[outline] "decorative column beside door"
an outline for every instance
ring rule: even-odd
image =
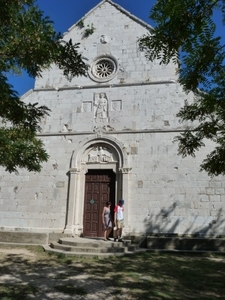
[[[131,168],[125,167],[119,169],[121,174],[121,191],[122,197],[120,198],[124,199],[125,203],[124,220],[125,224],[124,233],[128,233],[129,231],[128,221],[129,211],[129,187],[128,189],[129,183],[129,173],[131,170]]]
[[[71,168],[69,171],[69,190],[67,210],[66,223],[66,227],[64,231],[65,234],[74,234],[74,223],[76,207],[78,206],[78,203],[76,203],[76,190],[78,182],[78,175],[80,171],[76,168]]]

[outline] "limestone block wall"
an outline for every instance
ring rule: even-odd
[[[80,43],[80,50],[84,57],[88,59],[87,62],[90,65],[95,58],[101,55],[112,55],[118,61],[118,71],[116,77],[110,81],[110,85],[122,82],[130,83],[137,82],[150,82],[162,80],[176,80],[176,67],[171,63],[169,66],[159,65],[159,61],[150,62],[146,61],[144,52],[140,52],[137,41],[142,35],[147,33],[147,25],[140,20],[135,22],[133,18],[126,13],[123,13],[114,6],[107,2],[105,2],[96,7],[83,18],[84,28],[79,28],[79,22],[70,28],[64,36],[65,41],[71,39],[75,42]],[[48,88],[52,87],[57,89],[61,87],[82,86],[93,84],[93,81],[88,77],[83,77],[75,78],[70,81],[65,78],[60,70],[53,66],[52,69],[43,72],[42,78],[37,78],[35,85],[35,89],[44,88]],[[89,37],[84,37],[85,29],[89,28],[93,25],[95,29],[93,33]],[[102,42],[103,36],[107,42]]]
[[[183,129],[186,124],[180,124],[176,115],[180,108],[184,103],[185,99],[192,100],[192,95],[186,95],[177,83],[162,84],[149,84],[143,85],[135,85],[131,86],[121,84],[116,87],[96,87],[94,84],[91,88],[75,89],[65,89],[58,91],[35,91],[23,100],[29,102],[35,101],[42,105],[47,105],[51,110],[51,117],[46,116],[41,123],[42,130],[41,133],[85,132],[88,131],[93,131],[94,127],[99,126],[108,126],[115,130],[178,130]],[[95,97],[99,97],[102,92],[105,96],[107,102],[106,117],[101,119],[96,118],[96,110]]]
[[[79,149],[85,138],[95,138],[99,127],[106,138],[112,137],[122,144],[127,154],[128,160],[127,164],[130,169],[128,180],[128,199],[125,199],[127,216],[126,233],[132,234],[155,233],[164,233],[221,235],[225,233],[224,222],[225,195],[223,178],[210,178],[204,173],[199,173],[199,164],[212,145],[208,144],[195,159],[191,158],[182,159],[177,153],[177,145],[172,142],[174,138],[185,126],[178,123],[176,115],[187,97],[191,99],[191,95],[185,95],[179,85],[172,83],[170,84],[149,84],[145,86],[130,86],[122,85],[116,88],[90,88],[53,91],[35,91],[27,95],[24,100],[28,102],[38,102],[48,106],[51,110],[50,116],[43,119],[41,125],[42,129],[39,136],[44,142],[50,157],[49,161],[43,165],[43,169],[40,174],[26,172],[22,169],[19,175],[12,175],[1,171],[0,213],[1,217],[0,229],[5,230],[62,232],[65,227],[68,210],[67,206],[69,195],[69,179],[68,172],[71,167],[73,153]],[[94,95],[104,92],[108,102],[107,118],[100,119],[95,117]],[[83,199],[80,199],[80,206],[83,207]],[[114,101],[119,102],[119,106],[115,105]]]
[[[81,48],[90,63],[100,55],[112,55],[118,63],[117,74],[108,82],[97,82],[88,77],[74,78],[71,82],[64,78],[61,71],[53,67],[36,80],[35,89],[22,97],[23,101],[48,106],[51,110],[50,116],[46,116],[41,122],[41,129],[37,137],[43,140],[50,158],[39,174],[20,170],[18,175],[10,174],[0,169],[0,230],[51,232],[62,232],[65,228],[69,212],[71,220],[76,215],[76,226],[82,230],[82,214],[85,172],[88,167],[82,159],[81,149],[85,152],[85,141],[96,143],[100,141],[113,141],[126,157],[122,166],[126,173],[126,188],[121,181],[117,188],[121,187],[127,196],[125,200],[126,226],[125,230],[126,234],[167,233],[212,235],[225,235],[225,190],[224,177],[210,178],[203,172],[199,172],[199,164],[214,145],[207,143],[205,148],[200,151],[196,158],[183,159],[177,155],[177,144],[173,143],[174,137],[184,130],[187,124],[180,124],[176,116],[186,99],[193,102],[193,95],[184,93],[181,87],[174,81],[176,78],[174,65],[162,66],[156,61],[152,63],[146,61],[143,53],[138,50],[137,38],[146,32],[147,25],[107,1],[100,4],[83,18],[85,28],[80,28],[76,24],[65,34],[65,38],[81,42]],[[94,34],[83,38],[83,30],[92,24],[95,28]],[[70,182],[70,169],[74,172],[74,183]],[[72,206],[73,212],[69,211],[71,200],[76,199]],[[118,179],[121,170],[116,166]],[[71,184],[75,186],[71,193]],[[77,171],[77,164],[82,170]],[[83,174],[77,176],[76,172]],[[74,189],[78,189],[76,195]]]
[[[199,172],[199,166],[202,159],[202,155],[206,155],[211,146],[201,152],[196,159],[190,158],[183,159],[176,155],[177,151],[177,145],[173,143],[174,133],[168,133],[159,132],[155,133],[143,133],[135,136],[131,134],[123,136],[126,145],[136,140],[136,147],[128,147],[130,153],[129,157],[132,168],[130,174],[129,197],[129,224],[131,232],[140,234],[141,232],[158,233],[166,233],[212,235],[217,236],[225,233],[224,196],[224,186],[223,177],[209,178],[207,174]]]
[[[206,174],[198,172],[201,156],[196,159],[189,158],[183,159],[176,156],[176,146],[173,142],[174,133],[133,133],[128,132],[121,134],[111,134],[115,138],[123,142],[128,155],[128,164],[131,169],[128,184],[128,196],[126,200],[125,212],[127,216],[126,233],[132,234],[155,233],[165,233],[212,235],[224,235],[225,231],[224,224],[225,190],[223,178],[209,179]],[[60,232],[64,230],[66,221],[69,183],[68,172],[70,166],[69,162],[73,151],[78,146],[83,137],[79,135],[65,136],[52,136],[43,138],[50,156],[48,163],[44,164],[42,172],[38,174],[21,171],[19,175],[11,175],[2,171],[1,176],[0,210],[1,220],[0,229],[17,231]],[[80,199],[80,205],[83,206],[83,199]],[[72,139],[73,143],[68,142]]]
[[[41,174],[32,172],[30,173],[20,170],[18,175],[9,174],[1,171],[1,202],[0,209],[1,213],[0,224],[1,229],[23,230],[27,231],[31,230],[36,231],[49,230],[49,228],[63,231],[62,230],[65,225],[65,218],[67,201],[68,181],[68,177],[66,174],[68,171],[69,159],[66,159],[68,151],[70,156],[72,151],[64,145],[69,143],[63,139],[65,138],[56,136],[57,137],[51,137],[45,140],[46,149],[50,155],[48,163],[44,164]]]

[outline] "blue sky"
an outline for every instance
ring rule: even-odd
[[[49,16],[54,23],[55,30],[62,33],[66,32],[69,28],[81,18],[90,10],[95,6],[101,2],[100,0],[37,0],[36,3],[44,13],[44,15]],[[120,5],[134,15],[153,26],[154,26],[153,22],[148,18],[152,6],[157,0],[112,0],[116,3]],[[23,94],[34,87],[34,79],[30,78],[25,74],[19,77],[15,76],[10,76],[9,80],[14,87],[14,89],[18,91],[19,95]],[[218,34],[224,37],[224,27],[220,26],[222,27],[218,27]],[[215,19],[222,20],[219,18],[219,14],[216,14]],[[79,42],[78,40],[73,42]]]

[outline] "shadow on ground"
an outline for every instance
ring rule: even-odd
[[[97,299],[101,300],[106,299],[112,300],[121,299],[131,300],[162,299],[202,299],[206,300],[217,299],[223,299],[225,292],[224,280],[225,274],[225,257],[194,256],[173,254],[148,253],[148,252],[136,254],[132,256],[112,257],[106,259],[77,257],[71,257],[63,255],[50,255],[46,253],[41,253],[39,248],[40,254],[35,257],[24,257],[20,255],[12,254],[7,254],[1,255],[0,264],[0,299],[4,300],[49,299]]]

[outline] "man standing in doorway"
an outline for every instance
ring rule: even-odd
[[[119,242],[123,242],[122,237],[122,229],[124,226],[124,200],[122,199],[120,199],[118,205],[115,206],[114,211],[114,223],[117,228],[115,232],[114,233],[114,242],[116,242],[116,238],[117,240],[117,237]]]

